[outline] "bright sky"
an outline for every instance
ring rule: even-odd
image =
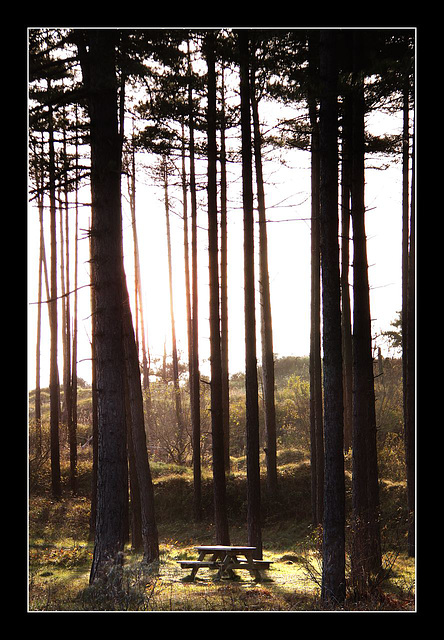
[[[277,161],[264,163],[267,208],[270,282],[272,301],[274,351],[278,356],[309,355],[310,305],[310,160],[308,151],[284,151],[285,168]],[[381,171],[369,168],[366,172],[366,221],[373,334],[388,329],[401,307],[401,211],[402,169],[400,161]],[[171,355],[171,333],[169,305],[166,232],[162,187],[153,185],[153,180],[143,168],[150,160],[143,154],[137,160],[136,212],[145,320],[151,359],[161,358],[166,340],[167,354]],[[244,370],[243,227],[240,168],[230,165],[228,195],[229,333],[230,345],[229,358],[230,374]],[[178,347],[185,363],[187,359],[185,288],[181,192],[180,188],[170,192],[172,210],[170,215],[173,255],[175,316]],[[199,294],[199,317],[201,371],[209,374],[209,330],[207,230],[206,191],[201,191],[198,198]],[[90,289],[86,287],[78,291],[78,375],[91,382],[90,317]],[[39,233],[37,209],[30,205],[28,219],[28,303],[37,302]],[[122,179],[123,230],[126,253],[125,267],[131,300],[134,278],[131,218],[125,180]],[[89,225],[90,209],[86,205],[79,210],[79,286],[89,284],[89,247],[85,232]],[[31,390],[35,385],[35,354],[37,305],[28,304],[28,383]],[[49,330],[47,308],[42,307],[41,387],[49,384]],[[377,121],[372,117],[369,124],[375,133],[399,133],[403,125],[400,116],[378,116]],[[90,191],[86,186],[79,196],[80,202],[90,202]],[[71,267],[74,262],[73,227],[71,233]],[[260,330],[257,324],[258,358],[260,362]],[[207,166],[203,162],[196,170],[205,175]],[[45,239],[49,269],[49,232]],[[377,164],[373,156],[367,160],[368,166]],[[58,366],[62,372],[61,352]],[[70,290],[75,286],[71,275]],[[46,223],[50,219],[46,210]]]

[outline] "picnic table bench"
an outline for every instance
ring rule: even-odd
[[[253,557],[256,547],[216,545],[210,546],[198,546],[194,548],[199,552],[198,560],[185,560],[179,561],[182,568],[192,568],[191,574],[187,578],[193,581],[197,573],[200,568],[217,569],[216,580],[226,577],[234,578],[237,574],[233,573],[235,569],[246,569],[253,575],[258,582],[261,578],[261,569],[269,569],[271,561],[263,560],[258,560]],[[208,560],[204,560],[207,555],[212,557]]]

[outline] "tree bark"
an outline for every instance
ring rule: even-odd
[[[139,494],[141,517],[141,530],[143,546],[143,560],[149,564],[159,558],[158,534],[155,517],[154,500],[154,492],[147,450],[144,420],[143,399],[138,355],[124,271],[122,268],[123,324],[125,355],[125,369],[126,373],[129,411],[131,433],[129,440],[133,449],[135,468],[137,476],[137,486]]]
[[[259,422],[256,342],[254,254],[254,228],[253,205],[251,133],[249,71],[249,35],[244,31],[238,31],[240,62],[241,127],[242,135],[242,176],[244,223],[244,269],[246,368],[246,430],[247,452],[247,511],[248,545],[256,547],[255,558],[262,558],[261,503],[259,455]]]
[[[337,89],[338,70],[337,65],[337,37],[334,31],[322,30],[320,37],[320,83],[321,89],[320,112],[320,224],[323,318],[323,336],[324,422],[325,474],[324,495],[322,600],[339,603],[345,599],[345,494],[343,444],[343,406],[339,257],[338,232],[338,156],[337,133],[338,122]]]
[[[50,209],[50,239],[51,243],[50,262],[50,290],[51,296],[49,304],[50,314],[50,434],[51,468],[51,488],[53,497],[58,500],[61,496],[60,448],[59,441],[59,423],[60,415],[59,392],[58,357],[58,345],[57,294],[57,250],[56,227],[56,204],[55,181],[55,157],[53,127],[53,108],[49,104],[48,111],[49,145],[49,187]]]
[[[227,255],[228,244],[227,229],[227,188],[226,165],[225,122],[225,97],[224,70],[222,67],[222,90],[221,113],[221,144],[220,159],[221,175],[220,179],[221,197],[221,247],[220,251],[221,271],[220,285],[221,293],[221,346],[222,368],[222,380],[224,439],[224,452],[225,468],[227,472],[230,470],[230,444],[229,411],[230,400],[229,399],[229,364],[228,331],[228,288]]]
[[[43,214],[44,210],[43,169],[39,173],[36,166],[35,175],[37,188],[42,190],[38,194],[38,201],[40,240],[39,252],[38,281],[38,296],[37,319],[36,356],[36,368],[35,407],[35,424],[36,446],[36,455],[39,459],[42,454],[42,437],[41,404],[40,374],[41,346],[41,323],[42,305],[43,267],[45,263],[45,250],[44,235]],[[47,297],[48,301],[50,297],[48,287],[48,282],[46,277]],[[41,157],[43,163],[43,141],[42,143]]]
[[[71,424],[72,430],[72,438],[70,462],[72,475],[75,479],[75,483],[72,488],[74,493],[77,489],[76,485],[77,479],[77,424],[78,420],[77,401],[78,388],[77,373],[77,354],[78,332],[78,294],[77,290],[78,286],[78,216],[79,212],[78,193],[79,188],[78,145],[78,124],[77,105],[75,109],[76,119],[76,130],[75,134],[76,138],[75,175],[75,236],[74,240],[75,244],[74,251],[74,293],[73,316],[72,353],[71,376],[72,410]]]
[[[66,422],[68,434],[70,461],[70,470],[69,483],[72,494],[76,496],[77,488],[77,435],[75,426],[73,422],[73,400],[72,377],[72,349],[71,326],[71,314],[70,295],[66,295],[63,301],[64,317],[64,325],[63,334],[65,339],[64,346],[64,361],[63,380],[66,415]],[[65,231],[65,247],[62,243],[62,256],[65,251],[65,288],[66,292],[70,292],[70,251],[69,228],[69,198],[68,165],[66,131],[64,129],[63,136],[63,160],[65,211],[64,221]],[[62,211],[63,207],[61,205],[61,229],[63,228]],[[65,118],[65,109],[63,109],[63,115]]]
[[[353,494],[352,499],[353,515],[352,577],[356,589],[366,589],[371,575],[378,572],[381,567],[381,556],[379,518],[379,495],[376,438],[376,425],[370,305],[367,253],[366,246],[364,185],[365,179],[364,156],[365,152],[364,129],[365,104],[364,99],[364,76],[360,62],[360,46],[358,36],[354,34],[353,52],[354,56],[353,90],[352,151],[352,185],[353,259]]]
[[[412,162],[412,174],[410,216],[410,231],[408,265],[407,310],[406,369],[405,412],[405,442],[407,481],[408,533],[408,553],[410,557],[415,557],[415,459],[416,455],[415,436],[416,403],[415,392],[416,368],[416,357],[415,353],[416,341],[416,324],[415,320],[416,302],[415,290],[416,270],[416,244],[415,179],[415,143],[413,139]]]
[[[265,200],[263,177],[261,147],[261,138],[258,107],[255,90],[255,71],[251,69],[251,102],[254,134],[253,139],[259,219],[259,270],[261,318],[262,356],[262,369],[265,417],[266,447],[267,480],[269,495],[276,499],[278,490],[277,464],[276,423],[275,392],[275,383],[271,305],[268,262],[268,247]]]
[[[189,388],[190,394],[190,402],[192,402],[192,330],[191,307],[190,261],[189,256],[189,237],[188,222],[187,179],[185,157],[186,146],[185,139],[185,130],[184,119],[182,119],[181,158],[181,169],[182,191],[183,207],[184,241],[184,260],[185,282],[186,311],[187,331],[188,353]]]
[[[312,517],[313,525],[321,524],[323,519],[324,463],[322,390],[321,333],[320,232],[320,173],[319,128],[315,85],[317,76],[315,35],[310,35],[309,44],[309,67],[310,81],[308,99],[309,114],[311,129],[311,268],[310,339],[310,423]]]
[[[91,236],[91,281],[94,298],[94,353],[96,372],[98,424],[97,514],[96,520],[94,553],[90,576],[91,583],[106,575],[112,567],[122,565],[125,534],[125,515],[127,503],[127,461],[124,374],[125,365],[123,342],[121,232],[121,141],[118,130],[116,69],[115,62],[115,32],[111,30],[92,30],[87,32],[89,51],[80,41],[80,54],[83,76],[88,92],[88,104],[90,117],[92,213]]]
[[[127,441],[128,459],[129,481],[130,502],[129,509],[129,520],[131,535],[131,546],[134,551],[138,552],[143,551],[142,522],[140,490],[137,473],[132,432],[132,427],[130,401],[130,393],[127,378],[125,382],[127,429]]]
[[[94,342],[94,336],[96,332],[95,325],[96,312],[95,309],[95,295],[91,286],[90,296],[91,300],[91,329],[92,339],[91,344],[92,366],[92,381],[91,385],[92,403],[92,469],[91,492],[91,503],[89,525],[89,533],[88,537],[89,541],[94,541],[95,537],[97,510],[98,450],[98,415],[97,392],[97,385],[96,364]],[[90,255],[92,255],[92,243],[90,237]]]
[[[182,464],[183,460],[185,447],[184,442],[184,427],[181,398],[180,393],[178,360],[176,340],[173,289],[172,260],[169,213],[168,178],[168,171],[166,159],[165,157],[162,162],[164,183],[165,205],[168,258],[169,281],[170,303],[170,309],[172,340],[173,378],[175,409],[176,413],[177,435],[176,446],[177,456],[176,460],[177,464]]]
[[[351,126],[351,96],[345,95],[343,105],[342,169],[341,184],[341,234],[342,238],[341,269],[342,332],[343,357],[344,397],[344,451],[349,451],[352,445],[352,417],[353,413],[352,374],[353,365],[352,348],[351,311],[350,300],[349,272],[350,264],[349,256],[350,236],[350,214],[351,172],[350,144]]]
[[[216,165],[217,157],[216,134],[216,86],[214,40],[213,32],[208,32],[205,38],[205,53],[208,70],[208,108],[207,112],[208,134],[208,216],[210,303],[210,339],[211,361],[211,412],[212,434],[213,473],[215,520],[216,530],[216,542],[220,544],[229,544],[229,531],[226,506],[226,496],[223,425],[222,380],[222,365],[221,361],[218,254],[217,203],[217,186]]]
[[[136,218],[136,168],[134,143],[131,152],[131,174],[129,182],[131,217],[132,223],[134,255],[135,277],[135,307],[136,317],[135,336],[138,347],[141,344],[142,354],[142,373],[143,389],[149,394],[149,369],[147,353],[145,325],[145,321],[143,309],[141,274],[140,266],[139,247]],[[139,342],[139,334],[141,338],[141,343]],[[133,139],[134,137],[134,126],[133,128]],[[140,320],[140,330],[139,327],[139,318]]]
[[[188,105],[189,111],[188,115],[189,129],[189,163],[191,210],[191,249],[192,257],[191,280],[191,290],[192,300],[191,307],[192,357],[191,378],[192,378],[190,403],[191,407],[192,435],[193,461],[193,509],[195,521],[200,521],[202,517],[201,494],[201,462],[200,441],[201,437],[200,404],[200,387],[198,331],[198,272],[197,249],[197,204],[195,170],[194,135],[194,123],[191,78],[191,66],[189,58],[189,72],[190,78],[188,86]]]

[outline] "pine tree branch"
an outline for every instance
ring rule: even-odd
[[[86,287],[90,287],[91,285],[89,282],[88,284],[82,285],[66,293],[56,297],[47,300],[41,301],[39,302],[42,304],[50,303],[68,296],[73,293],[81,289]],[[32,305],[39,304],[38,300],[37,302],[31,302],[28,304]]]

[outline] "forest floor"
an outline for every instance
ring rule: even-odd
[[[88,583],[94,543],[88,541],[90,464],[80,461],[78,495],[73,497],[66,488],[61,500],[53,501],[48,490],[48,467],[42,467],[30,477],[28,529],[28,611],[155,611],[159,612],[264,611],[324,611],[320,598],[321,563],[319,532],[310,526],[309,489],[310,475],[306,457],[296,451],[292,462],[280,467],[281,500],[278,505],[270,505],[264,496],[263,557],[273,563],[260,582],[255,582],[247,571],[239,571],[237,580],[214,581],[215,573],[202,568],[193,583],[186,580],[190,570],[180,568],[179,560],[196,559],[195,545],[214,544],[214,529],[211,516],[211,479],[209,469],[204,476],[203,487],[204,519],[198,523],[192,521],[192,472],[189,468],[158,464],[153,465],[160,550],[160,561],[147,566],[143,564],[141,555],[126,547],[122,583],[117,590],[111,577],[107,584],[90,587]],[[364,597],[358,599],[350,592],[340,610],[355,611],[415,611],[415,561],[406,554],[403,508],[405,483],[381,481],[382,524],[384,553],[383,562],[384,574]],[[247,544],[245,518],[245,472],[229,474],[227,482],[231,543],[237,545]]]

